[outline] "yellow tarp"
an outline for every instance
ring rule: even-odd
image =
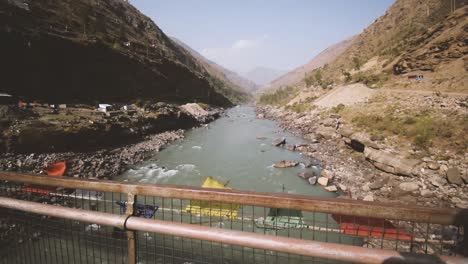
[[[213,201],[201,201],[191,200],[189,205],[182,211],[189,213],[206,216],[210,216],[217,217],[237,218],[237,212],[241,206],[238,205]],[[230,188],[225,186],[224,184],[220,183],[211,177],[207,177],[201,187],[204,188],[230,189]]]

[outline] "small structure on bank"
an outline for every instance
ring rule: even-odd
[[[424,75],[420,74],[415,74],[411,75],[408,75],[408,80],[413,80],[420,81],[424,79]]]
[[[108,104],[99,104],[98,107],[98,111],[106,113],[107,112],[112,110],[112,105]]]

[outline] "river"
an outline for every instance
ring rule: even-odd
[[[303,156],[298,152],[294,152],[271,145],[272,141],[277,138],[285,137],[288,143],[295,144],[304,142],[304,140],[284,131],[273,121],[256,118],[255,109],[250,106],[239,106],[228,110],[226,115],[204,127],[200,127],[187,131],[183,140],[177,141],[162,151],[154,154],[150,159],[119,176],[116,180],[127,180],[131,182],[200,186],[206,177],[210,176],[234,189],[251,191],[270,192],[285,192],[293,194],[318,195],[324,197],[332,197],[337,195],[326,191],[319,186],[312,186],[305,180],[297,176],[298,173],[305,170],[304,166],[310,159]],[[273,167],[274,163],[281,160],[294,160],[304,162],[293,168],[278,169]],[[257,139],[257,137],[264,137],[267,139]]]

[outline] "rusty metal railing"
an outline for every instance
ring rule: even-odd
[[[41,221],[42,225],[50,228],[53,224],[51,219],[70,219],[64,224],[71,228],[42,232],[44,237],[60,233],[71,233],[71,238],[43,239],[36,243],[28,241],[24,247],[35,252],[30,259],[37,255],[44,258],[44,263],[62,263],[64,258],[69,263],[109,262],[150,263],[217,263],[225,259],[229,263],[292,263],[340,261],[370,263],[398,260],[410,261],[414,253],[423,253],[427,261],[444,261],[448,263],[463,263],[466,259],[451,257],[466,249],[464,242],[468,214],[466,210],[424,208],[337,199],[318,198],[306,196],[206,189],[174,186],[138,184],[96,180],[86,180],[66,177],[60,178],[23,174],[0,172],[0,197],[0,207],[9,208],[7,212],[0,214],[10,216],[11,221],[20,221],[31,218],[31,213],[51,217]],[[221,203],[237,209],[236,214],[227,216],[210,212],[206,216],[200,211],[187,210],[194,201],[208,203],[208,208],[216,208],[214,203]],[[266,224],[268,208],[303,212],[300,218],[289,216],[287,222]],[[149,219],[134,216],[137,203],[141,206],[158,206],[159,210]],[[382,227],[363,234],[362,219],[371,223],[381,218]],[[41,242],[55,258],[41,255],[36,248]],[[48,192],[24,192],[33,186],[43,191],[42,186],[54,187]],[[28,201],[43,201],[44,197],[53,197],[55,205],[33,203]],[[115,202],[126,200],[127,210],[122,214]],[[121,248],[125,246],[127,253],[116,252],[112,261],[112,247]],[[344,219],[355,221],[351,227],[338,224]],[[88,258],[78,259],[80,251],[88,251],[83,255],[95,257],[89,262]],[[77,230],[76,221],[92,223]],[[106,193],[100,198],[91,196],[89,191]],[[67,249],[56,245],[62,241],[69,241]],[[84,242],[84,250],[74,251]],[[88,190],[78,194],[72,190]],[[92,224],[98,225],[97,230],[92,230]],[[451,230],[449,235],[443,234],[444,230]],[[392,234],[387,223],[392,224]]]

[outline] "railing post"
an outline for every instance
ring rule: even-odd
[[[127,230],[128,255],[128,263],[131,264],[136,264],[136,247],[135,238],[136,236],[135,231],[129,230]],[[128,193],[126,211],[126,216],[129,217],[135,214],[134,213],[134,212],[136,200],[137,196],[136,195],[132,193]]]

